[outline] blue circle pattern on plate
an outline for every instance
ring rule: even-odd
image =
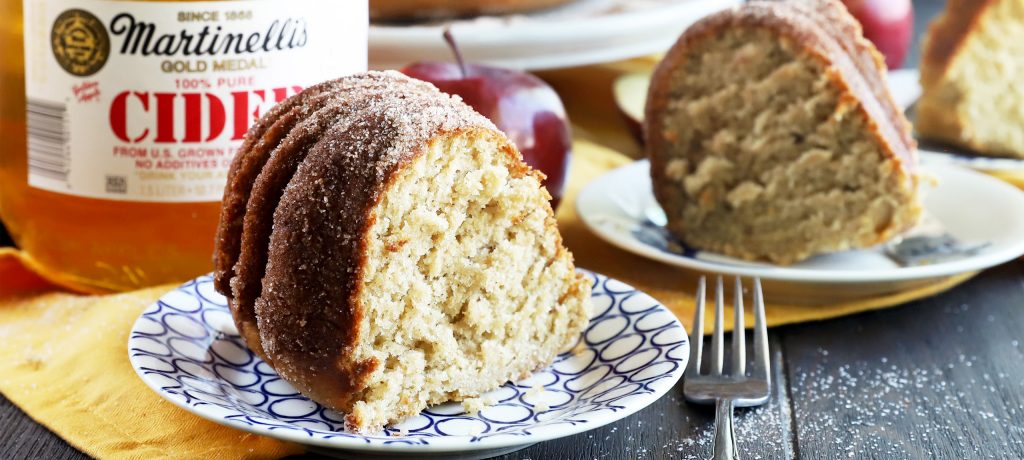
[[[140,377],[164,398],[207,419],[259,434],[344,449],[390,445],[431,446],[475,444],[484,447],[533,443],[595,428],[632,414],[667,392],[681,377],[689,352],[685,331],[675,317],[656,300],[619,281],[581,270],[594,284],[592,321],[582,337],[584,344],[558,356],[552,364],[523,381],[506,384],[484,396],[487,405],[476,414],[467,414],[458,402],[431,407],[419,414],[376,435],[363,435],[344,430],[344,416],[309,400],[280,378],[272,368],[253,354],[236,334],[224,297],[214,291],[210,275],[187,282],[151,305],[135,323],[128,342],[130,361]]]

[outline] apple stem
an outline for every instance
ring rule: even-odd
[[[445,28],[443,35],[444,39],[453,53],[458,64],[464,79],[468,77],[467,68],[462,54],[456,43],[450,28]]]

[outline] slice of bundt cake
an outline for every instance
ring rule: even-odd
[[[1020,81],[1024,71],[1024,0],[949,0],[944,11],[932,23],[924,40],[920,69],[923,94],[917,105],[915,127],[922,137],[961,146],[988,155],[1024,158],[1024,84]]]
[[[913,226],[919,215],[915,146],[906,120],[885,87],[883,58],[862,35],[860,26],[838,0],[793,0],[776,2],[756,1],[711,16],[690,27],[670,50],[653,75],[645,116],[645,136],[655,194],[668,216],[668,229],[688,245],[741,258],[791,264],[816,254],[875,245]]]
[[[371,431],[414,414],[435,403],[474,397],[549,364],[558,352],[573,344],[588,322],[589,282],[574,270],[571,254],[562,245],[539,173],[530,169],[504,135],[473,109],[429,85],[392,72],[369,72],[312,87],[279,105],[253,127],[230,172],[215,254],[217,289],[228,298],[235,321],[247,344],[299,391],[321,404],[345,413],[348,425],[356,431]]]

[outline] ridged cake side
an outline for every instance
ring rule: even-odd
[[[272,215],[282,188],[290,178],[309,145],[316,142],[325,127],[344,114],[336,104],[326,110],[322,109],[354,89],[369,85],[382,86],[382,81],[348,77],[319,84],[309,88],[275,106],[250,129],[229,172],[222,207],[214,257],[216,286],[226,297],[240,334],[261,358],[270,360],[262,351],[254,310],[254,303],[260,292]]]
[[[847,10],[844,5],[834,0],[790,0],[788,6],[806,15],[821,30],[839,45],[841,49],[833,51],[830,55],[849,58],[853,65],[837,64],[841,68],[855,68],[858,75],[864,79],[864,85],[877,102],[877,106],[868,109],[873,115],[889,123],[880,123],[880,130],[887,130],[881,134],[892,144],[898,158],[906,169],[915,170],[917,166],[916,150],[917,144],[912,135],[911,126],[904,113],[903,108],[898,105],[890,92],[886,76],[888,70],[884,57],[869,40],[864,37],[861,25]]]

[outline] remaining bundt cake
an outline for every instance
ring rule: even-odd
[[[983,154],[1024,158],[1024,83],[1024,0],[949,0],[945,10],[932,23],[924,40],[920,69],[923,94],[917,105],[915,127],[922,137],[965,147]]]
[[[915,145],[907,122],[886,89],[883,58],[862,35],[861,28],[838,0],[796,0],[776,2],[756,1],[710,16],[688,29],[666,55],[653,76],[645,116],[645,134],[655,195],[668,216],[668,228],[687,245],[736,257],[790,264],[816,254],[878,244],[914,225],[920,212],[917,190]]]
[[[365,432],[418,413],[429,405],[478,395],[549,364],[560,350],[572,345],[588,322],[589,282],[574,270],[571,254],[563,247],[540,176],[523,163],[517,150],[490,122],[457,99],[443,94],[431,85],[391,72],[373,72],[316,85],[279,104],[251,129],[229,172],[215,255],[217,289],[227,297],[236,325],[248,345],[299,391],[326,406],[345,413],[350,428]]]
[[[567,3],[573,0],[370,0],[370,18],[376,20],[394,20],[427,19],[515,13],[522,13],[556,6]]]

